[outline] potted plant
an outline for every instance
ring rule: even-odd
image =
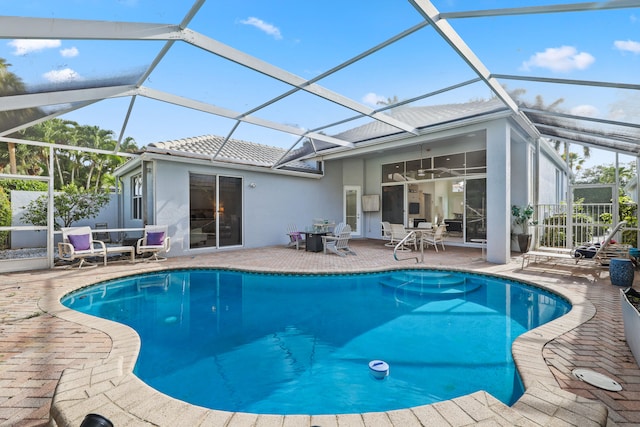
[[[512,233],[516,236],[518,243],[520,252],[524,253],[528,252],[531,242],[532,235],[529,232],[529,225],[535,225],[535,222],[531,220],[533,216],[534,210],[531,205],[523,206],[512,205],[511,212],[513,217],[512,228]]]
[[[632,352],[637,364],[640,366],[640,314],[638,310],[640,309],[640,293],[631,288],[620,289],[620,294],[622,314],[624,325],[625,337],[628,345]]]

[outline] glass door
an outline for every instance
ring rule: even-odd
[[[404,193],[405,186],[403,185],[382,186],[382,220],[394,224],[404,224],[404,210],[405,200]]]
[[[344,186],[343,194],[344,218],[344,222],[351,227],[351,234],[355,236],[361,235],[361,220],[362,216],[361,199],[361,186]]]
[[[196,174],[190,174],[190,237],[189,248],[206,247],[220,247],[242,245],[243,240],[242,233],[242,217],[243,213],[242,196],[242,178],[212,175]]]

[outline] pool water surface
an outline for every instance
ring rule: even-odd
[[[511,343],[523,333],[569,312],[569,302],[548,292],[521,283],[482,275],[438,270],[409,270],[342,275],[293,275],[257,273],[211,269],[169,271],[126,277],[85,288],[66,296],[61,303],[70,308],[131,326],[141,337],[141,350],[134,373],[149,385],[170,396],[200,406],[227,411],[280,414],[335,414],[393,410],[432,403],[483,390],[510,405],[524,392],[511,356]],[[387,362],[390,375],[377,380],[368,367],[373,359]]]

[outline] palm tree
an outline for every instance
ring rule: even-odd
[[[568,164],[571,169],[575,171],[581,170],[584,163],[590,156],[590,147],[583,145],[582,156],[574,152],[569,152],[569,146],[567,142],[556,140],[552,140],[555,150],[559,153],[563,160],[567,161],[567,152],[568,154]],[[559,106],[564,102],[564,98],[560,98],[548,105],[546,105],[542,95],[537,95],[533,104],[527,102],[522,99],[522,96],[526,93],[526,89],[516,89],[508,92],[511,97],[518,105],[534,109],[545,111],[561,111]]]
[[[0,96],[9,95],[13,95],[25,92],[25,88],[20,78],[16,75],[8,70],[8,67],[12,64],[7,63],[5,59],[0,58]],[[0,113],[0,129],[8,129],[15,120],[15,112],[10,111]],[[16,150],[15,143],[8,143],[8,149],[10,168],[10,173],[17,174]]]

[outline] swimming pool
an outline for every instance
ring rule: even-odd
[[[292,414],[329,414],[392,410],[426,404],[484,390],[511,405],[523,392],[511,355],[511,344],[520,334],[569,312],[570,306],[565,300],[540,289],[519,283],[477,274],[427,270],[409,270],[343,275],[282,275],[211,269],[169,271],[135,276],[102,283],[67,295],[62,302],[65,306],[132,326],[140,335],[142,344],[135,372],[146,383],[168,395],[203,407],[240,412]],[[367,368],[370,360],[383,360],[390,366],[389,376],[377,381]]]

